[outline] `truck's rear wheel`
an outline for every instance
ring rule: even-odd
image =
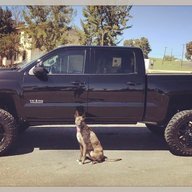
[[[3,155],[9,151],[13,144],[15,140],[16,136],[16,128],[14,118],[11,114],[6,111],[2,109],[0,109],[0,155]]]
[[[192,156],[192,110],[185,110],[187,111],[182,111],[173,116],[173,117],[168,124],[165,130],[165,139],[169,147],[171,152],[176,155],[188,156]]]

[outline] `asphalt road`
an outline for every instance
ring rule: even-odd
[[[79,147],[76,138],[75,127],[31,127],[22,135],[18,138],[17,147],[11,155],[0,158],[0,187],[40,187],[70,187],[99,187],[146,187],[181,187],[192,186],[192,157],[181,157],[175,156],[170,153],[164,140],[162,137],[153,135],[148,129],[140,125],[135,126],[131,126],[121,127],[112,127],[108,126],[100,127],[94,127],[94,130],[99,138],[105,150],[105,155],[111,158],[122,158],[122,161],[116,162],[106,162],[94,165],[90,164],[83,165],[79,165],[76,161],[79,155]]]

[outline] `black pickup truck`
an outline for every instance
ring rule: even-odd
[[[146,74],[144,60],[142,52],[139,48],[119,47],[79,46],[62,46],[46,54],[40,58],[18,69],[12,70],[2,70],[0,73],[0,155],[7,153],[14,144],[17,134],[29,126],[47,124],[59,124],[74,123],[74,110],[78,110],[86,114],[87,122],[92,123],[109,123],[122,124],[142,122],[152,131],[164,133],[168,145],[172,154],[190,156],[192,155],[192,75],[176,74]]]

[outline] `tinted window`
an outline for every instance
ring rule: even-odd
[[[62,73],[73,74],[83,73],[84,69],[85,57],[85,51],[83,50],[61,50],[57,52],[44,60],[42,64],[43,64],[45,68],[49,71],[49,74],[58,74]]]
[[[131,73],[135,73],[136,71],[136,58],[134,50],[128,49],[109,49],[105,48],[107,49],[101,49],[95,50],[95,61],[94,70],[93,72],[97,74],[112,74]]]

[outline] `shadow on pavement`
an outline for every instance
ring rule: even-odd
[[[116,128],[104,127],[92,128],[97,135],[101,142],[105,150],[168,150],[167,146],[162,136],[155,135],[150,132],[147,128],[143,127],[118,127]],[[80,149],[76,139],[76,132],[75,128],[57,128],[43,127],[45,128],[37,127],[30,127],[26,132],[19,136],[16,144],[16,148],[11,155],[16,155],[30,153],[35,149],[33,148],[39,148],[39,150],[73,150]]]

